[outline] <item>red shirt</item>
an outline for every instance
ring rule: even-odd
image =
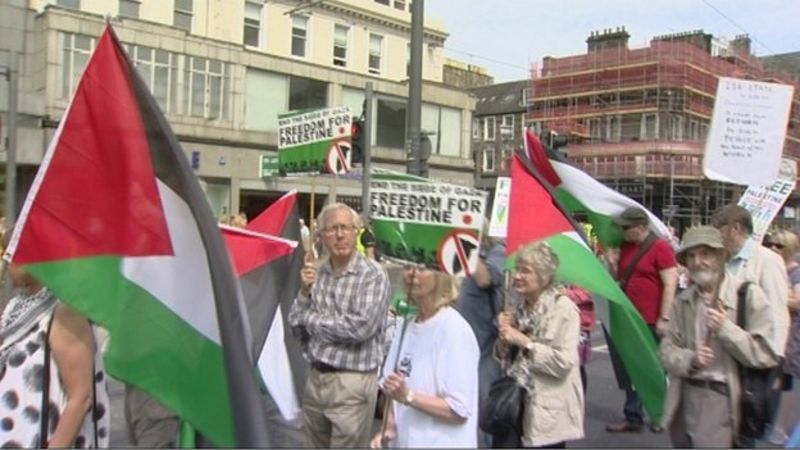
[[[662,295],[664,287],[659,272],[663,270],[676,267],[676,257],[672,248],[665,240],[658,238],[642,257],[634,270],[626,287],[625,292],[642,316],[646,323],[651,325],[655,324],[660,314]],[[621,248],[618,270],[618,276],[622,275],[641,245],[624,242]]]

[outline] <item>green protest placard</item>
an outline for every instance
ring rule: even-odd
[[[426,179],[395,173],[379,173],[371,174],[370,191],[370,219],[378,247],[383,255],[389,258],[420,264],[455,275],[467,275],[473,272],[477,264],[481,233],[486,205],[485,193],[476,189],[450,184],[433,182]]]
[[[291,113],[279,116],[279,169],[282,174],[318,173],[337,174],[346,173],[350,168],[350,160],[352,115],[349,106]]]

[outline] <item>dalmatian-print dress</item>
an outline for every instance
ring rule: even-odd
[[[39,436],[41,424],[42,394],[44,369],[45,341],[55,308],[50,308],[33,321],[29,329],[17,342],[9,344],[7,356],[0,370],[0,448],[35,448],[41,446]],[[106,386],[106,379],[100,350],[95,350],[94,376],[96,401],[85,419],[73,444],[74,448],[108,448],[110,423],[108,407],[109,401]],[[67,398],[58,374],[58,367],[51,353],[50,372],[48,438],[55,430],[62,411],[66,404]],[[12,309],[16,296],[10,302],[5,311]]]

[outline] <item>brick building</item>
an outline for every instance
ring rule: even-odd
[[[797,77],[768,66],[750,53],[750,39],[745,35],[726,42],[700,30],[655,37],[647,47],[635,49],[628,48],[629,34],[623,27],[590,33],[585,54],[558,58],[546,57],[531,79],[532,95],[528,110],[528,125],[537,130],[547,128],[569,136],[568,156],[576,165],[613,188],[641,202],[657,214],[682,226],[707,220],[716,208],[738,198],[743,188],[703,178],[702,157],[711,117],[719,77],[732,77],[798,85]],[[796,87],[783,155],[797,160],[800,155],[800,91]],[[796,192],[786,205],[796,208],[798,201]]]

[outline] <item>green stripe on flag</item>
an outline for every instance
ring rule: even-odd
[[[57,297],[109,330],[112,335],[105,356],[106,368],[111,375],[123,381],[135,380],[137,386],[161,399],[163,403],[197,428],[207,430],[207,437],[218,446],[234,446],[236,443],[221,347],[198,332],[149,293],[121,275],[121,257],[104,256],[26,265],[25,269],[49,288]]]

